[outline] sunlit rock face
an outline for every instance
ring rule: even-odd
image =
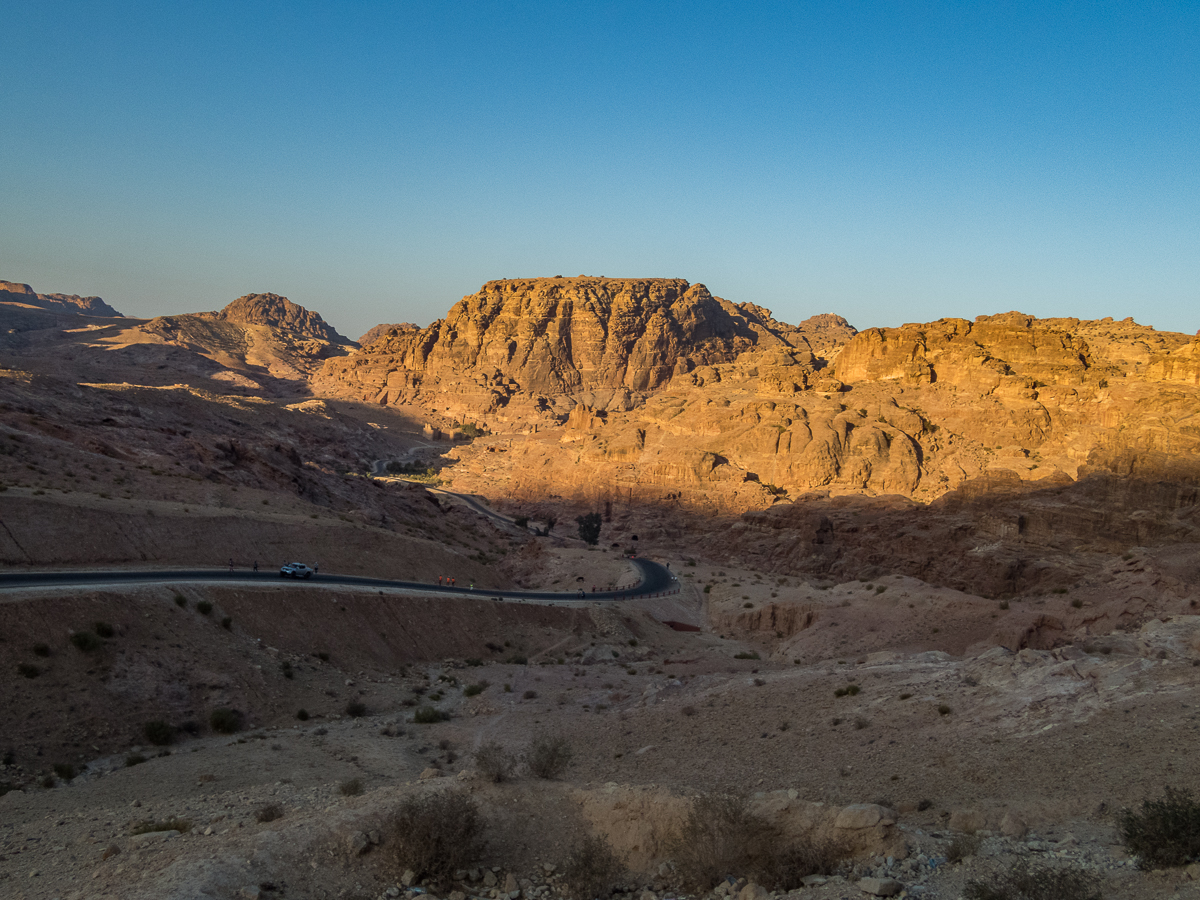
[[[749,351],[767,352],[764,363],[774,367],[803,365],[812,371],[815,358],[807,331],[774,321],[768,311],[750,304],[736,305],[711,295],[705,286],[680,279],[626,279],[580,277],[492,281],[454,306],[445,318],[424,329],[397,327],[379,335],[356,356],[324,367],[317,388],[328,395],[370,400],[383,404],[426,402],[460,416],[484,416],[504,410],[506,415],[535,415],[540,411],[565,416],[578,401],[600,410],[633,408],[674,379],[699,372],[693,379],[704,379],[710,366],[731,362]],[[808,329],[821,335],[820,350],[838,344],[824,332],[854,333],[838,316]]]

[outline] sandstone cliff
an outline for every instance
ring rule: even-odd
[[[808,337],[818,334],[821,352],[830,353],[854,330],[839,317],[811,323],[806,331],[774,321],[769,312],[751,304],[736,305],[711,295],[705,286],[678,279],[625,279],[580,277],[492,281],[454,306],[446,318],[424,329],[391,328],[351,358],[329,362],[314,381],[319,393],[387,404],[430,402],[453,417],[533,417],[546,412],[550,421],[560,421],[578,401],[596,409],[632,409],[676,378],[701,383],[713,377],[711,366],[731,362],[749,352],[763,353],[762,364],[771,367],[797,367],[798,382],[823,365]]]
[[[1200,476],[1200,390],[1197,386],[1197,344],[1184,335],[1158,333],[1131,322],[1042,320],[1016,312],[968,321],[955,319],[859,332],[841,346],[827,369],[810,349],[800,354],[798,333],[780,326],[772,332],[788,336],[787,346],[748,347],[732,359],[680,371],[653,396],[636,406],[582,405],[558,427],[505,438],[507,454],[482,458],[487,446],[456,450],[455,482],[463,487],[517,498],[564,497],[585,504],[658,502],[696,510],[735,512],[766,508],[815,490],[835,495],[898,496],[928,502],[975,479],[1048,486],[1098,472],[1189,481]]]

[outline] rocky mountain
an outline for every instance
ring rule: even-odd
[[[768,311],[752,304],[737,305],[711,295],[705,286],[680,279],[625,279],[579,277],[492,281],[454,306],[445,318],[424,329],[391,328],[350,359],[329,362],[315,379],[315,389],[326,395],[386,404],[431,403],[454,418],[498,417],[506,421],[540,417],[549,423],[565,417],[579,402],[595,409],[633,409],[675,379],[701,383],[712,376],[713,366],[752,356],[770,369],[788,368],[807,383],[855,330],[839,317],[811,320],[799,329],[773,320]]]
[[[343,344],[353,344],[324,321],[320,314],[293,303],[285,297],[272,293],[256,294],[243,295],[232,302],[221,311],[210,315],[220,320],[241,325],[267,326],[297,337]]]
[[[118,317],[122,315],[97,296],[84,297],[62,294],[38,294],[27,284],[0,280],[0,303],[16,305],[27,308],[92,316]]]
[[[850,338],[831,359],[800,358],[795,349],[745,349],[730,360],[679,371],[641,404],[592,406],[581,400],[559,424],[511,435],[498,414],[481,419],[497,437],[455,450],[454,482],[468,490],[527,500],[556,496],[587,507],[656,503],[699,512],[738,514],[812,496],[894,497],[926,503],[975,483],[1011,484],[1019,490],[1062,487],[1095,472],[1194,483],[1200,476],[1200,388],[1196,381],[1197,342],[1184,335],[1157,332],[1131,322],[1048,320],[1012,313],[864,331]]]

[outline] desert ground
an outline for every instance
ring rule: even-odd
[[[1122,817],[1169,789],[1200,791],[1200,577],[1193,445],[1197,387],[1187,384],[1191,339],[1121,323],[976,322],[996,387],[929,374],[963,365],[965,323],[876,335],[829,316],[793,328],[688,285],[652,285],[669,301],[737,320],[702,340],[661,325],[670,359],[627,353],[643,374],[580,365],[585,393],[555,393],[546,359],[507,371],[464,363],[438,328],[390,327],[359,348],[283,298],[252,294],[219,313],[139,321],[13,289],[0,308],[0,557],[4,571],[276,566],[296,558],[335,573],[545,591],[584,589],[585,600],[562,604],[291,583],[210,585],[170,579],[131,587],[0,589],[0,896],[16,898],[368,898],[644,900],[975,896],[1020,863],[1081,876],[1104,898],[1200,897],[1200,865],[1156,866],[1122,841]],[[695,813],[717,797],[737,806],[741,832],[769,846],[821,848],[821,860],[779,869],[733,866],[699,887],[687,844]],[[445,873],[412,871],[402,811],[465,797],[478,811],[478,843]],[[613,603],[586,599],[591,588],[636,582],[630,551],[671,565],[680,593]],[[620,863],[600,888],[579,888],[578,871],[595,839]],[[612,287],[496,281],[480,292],[488,298]],[[578,538],[575,517],[595,511],[604,523],[595,546]],[[437,485],[503,515],[484,515]]]

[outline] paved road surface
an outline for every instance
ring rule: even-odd
[[[560,600],[618,600],[677,591],[677,585],[668,568],[649,560],[636,558],[632,560],[642,574],[642,582],[631,590],[587,592],[581,599],[579,592],[546,592],[501,590],[478,588],[471,592],[465,585],[449,586],[323,573],[306,580],[281,579],[276,569],[254,572],[245,570],[207,569],[185,570],[112,570],[9,573],[0,574],[0,590],[36,587],[89,587],[120,584],[201,582],[220,583],[251,583],[326,586],[340,585],[363,588],[382,588],[495,598],[549,601]]]

